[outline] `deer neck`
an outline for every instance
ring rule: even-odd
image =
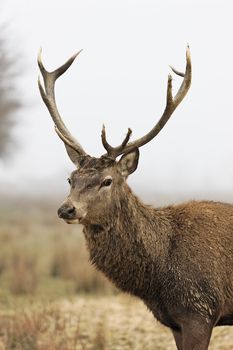
[[[96,224],[85,225],[84,232],[92,263],[100,270],[106,274],[108,278],[114,282],[119,288],[136,295],[143,297],[142,293],[148,292],[144,285],[153,286],[153,280],[162,268],[164,264],[168,245],[168,239],[170,227],[169,219],[164,211],[155,209],[145,205],[133,194],[129,187],[125,184],[124,190],[104,215]]]

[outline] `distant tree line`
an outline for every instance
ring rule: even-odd
[[[12,142],[12,130],[15,123],[14,114],[19,109],[21,105],[20,101],[20,97],[15,86],[16,70],[17,70],[15,62],[16,62],[16,58],[12,54],[8,48],[6,38],[5,38],[7,29],[0,25],[0,158],[6,156],[9,152],[11,148]]]

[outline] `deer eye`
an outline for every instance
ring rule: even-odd
[[[69,178],[67,178],[67,182],[71,185],[71,179]]]
[[[106,187],[111,185],[112,181],[112,179],[110,178],[106,178],[102,183],[101,187],[105,186]]]

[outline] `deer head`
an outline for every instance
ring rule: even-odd
[[[60,77],[71,65],[81,51],[72,56],[67,62],[52,72],[48,72],[43,65],[41,58],[41,49],[38,56],[38,63],[44,82],[44,87],[38,79],[40,93],[43,100],[47,107],[55,125],[55,131],[64,143],[69,157],[76,167],[68,180],[70,184],[70,194],[62,204],[58,210],[58,215],[68,223],[96,223],[97,217],[103,216],[116,198],[120,199],[120,195],[122,188],[124,188],[127,177],[136,170],[138,164],[139,154],[139,148],[152,140],[163,128],[177,107],[186,95],[191,83],[191,63],[189,47],[187,47],[186,54],[186,69],[184,74],[171,67],[172,71],[183,78],[182,83],[176,95],[173,98],[172,91],[172,76],[168,75],[166,105],[163,114],[157,123],[147,134],[132,142],[129,142],[132,133],[131,129],[129,129],[122,143],[116,147],[112,147],[107,141],[106,136],[105,125],[102,129],[102,144],[107,152],[99,158],[92,157],[86,153],[82,147],[69,131],[65,125],[58,111],[56,103],[54,90],[56,79]],[[116,159],[121,155],[120,161]]]

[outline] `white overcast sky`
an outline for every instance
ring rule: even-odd
[[[130,180],[132,188],[150,193],[188,193],[200,195],[205,192],[233,194],[233,95],[232,87],[233,73],[233,4],[232,0],[82,0],[39,0],[5,0],[1,8],[1,19],[8,23],[8,44],[19,59],[20,72],[19,81],[19,94],[25,106],[17,116],[18,126],[14,129],[17,145],[14,157],[8,162],[0,163],[0,186],[10,186],[12,191],[36,192],[44,185],[51,189],[56,187],[62,191],[66,188],[65,181],[73,166],[66,155],[64,148],[54,131],[49,115],[40,98],[37,85],[38,70],[36,60],[38,49],[42,46],[44,63],[50,69],[54,69],[80,48],[85,49],[57,85],[57,100],[60,111],[65,121],[87,152],[98,157],[103,152],[100,136],[102,122],[106,125],[110,143],[119,144],[128,127],[132,128],[134,137],[140,137],[150,129],[160,117],[165,105],[166,82],[170,64],[181,70],[185,67],[185,46],[190,43],[193,66],[193,80],[191,89],[162,132],[149,144],[141,149],[139,168]],[[174,77],[174,90],[180,85],[180,78]]]

